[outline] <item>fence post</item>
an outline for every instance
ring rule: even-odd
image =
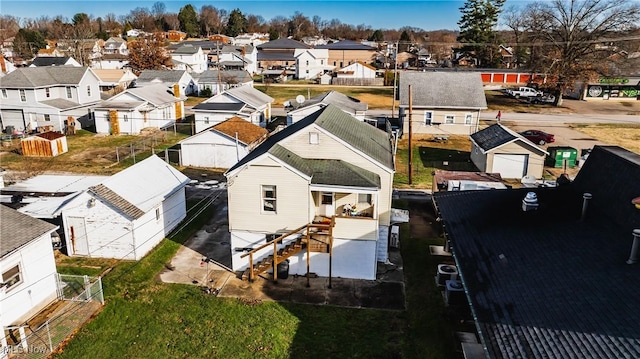
[[[51,335],[50,332],[49,324],[49,320],[48,319],[45,323],[47,331],[48,338],[49,344],[50,352],[53,352],[52,341]]]
[[[173,123],[174,135],[177,134],[177,126],[175,122]]]
[[[118,163],[120,162],[119,155],[119,150],[117,146],[116,149],[116,158]]]
[[[130,145],[131,156],[133,157],[133,161],[134,165],[136,163],[135,158],[135,150],[132,142]]]
[[[84,276],[85,296],[87,301],[91,300],[91,290],[89,278],[87,275],[84,275]]]
[[[169,163],[169,155],[168,148],[166,148],[165,151],[165,162],[168,163]]]
[[[100,301],[103,306],[105,303],[104,299],[104,295],[102,287],[101,277],[98,277],[97,282],[96,282],[99,287],[98,287],[100,294]]]

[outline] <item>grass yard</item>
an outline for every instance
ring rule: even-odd
[[[603,142],[617,145],[635,153],[640,153],[640,125],[626,124],[597,124],[583,125],[575,124],[571,126],[576,130],[581,132],[591,137]]]
[[[146,150],[136,153],[136,160],[141,160],[151,155],[151,145],[156,152],[172,146],[180,140],[187,137],[183,134],[170,132],[155,132],[157,137],[124,135],[112,136],[101,136],[85,130],[79,130],[75,135],[67,136],[68,152],[52,158],[24,157],[19,154],[20,139],[13,140],[13,148],[8,150],[1,154],[2,167],[8,170],[25,172],[31,176],[43,173],[47,171],[108,175],[113,174],[133,164],[133,159],[123,160],[125,156],[130,154],[129,146],[136,141],[141,144],[143,140]],[[120,147],[121,162],[117,163],[116,147]]]
[[[470,154],[471,146],[468,136],[450,136],[446,143],[432,141],[433,136],[421,135],[412,135],[412,184],[409,183],[408,166],[408,139],[406,134],[403,139],[398,142],[398,148],[396,156],[396,172],[394,176],[394,187],[401,188],[431,188],[433,177],[433,171],[438,170],[473,171],[477,170],[469,158]]]
[[[75,336],[62,351],[56,354],[55,358],[110,358],[119,357],[156,358],[160,357],[181,358],[197,357],[246,358],[435,358],[450,357],[436,338],[441,329],[430,325],[438,325],[442,318],[441,312],[431,299],[422,300],[419,290],[412,295],[412,304],[408,312],[402,312],[269,302],[257,303],[212,296],[204,293],[196,286],[159,283],[155,277],[170,260],[184,241],[204,224],[214,209],[209,208],[172,239],[166,239],[140,262],[120,262],[103,279],[106,303],[102,311]],[[84,267],[88,265],[99,267],[107,264],[91,259],[83,260],[67,261],[65,272],[75,272],[73,265]],[[429,321],[425,323],[414,323],[420,328],[405,338],[413,314]],[[422,270],[417,263],[414,268]]]
[[[299,95],[308,96],[312,97],[333,90],[367,103],[370,109],[391,109],[392,105],[393,87],[345,87],[325,85],[318,85],[314,84],[309,86],[301,85],[290,86],[284,85],[273,85],[255,84],[255,88],[261,90],[276,100],[272,103],[272,107],[282,107],[286,101],[295,99]]]

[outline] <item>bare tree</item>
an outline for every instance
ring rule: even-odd
[[[199,16],[202,29],[202,33],[208,36],[214,33],[220,33],[223,26],[219,10],[214,7],[210,5],[205,5],[201,7]]]
[[[544,44],[537,50],[544,55],[530,64],[534,70],[542,70],[549,74],[549,78],[555,89],[558,107],[562,104],[562,93],[577,81],[588,81],[608,70],[612,52],[616,50],[616,44],[624,40],[622,36],[635,25],[640,18],[640,4],[631,2],[622,2],[615,0],[576,0],[572,1],[554,0],[549,2],[535,3],[525,9],[525,13],[530,22],[525,29],[531,36],[532,40],[544,39]]]
[[[3,41],[7,39],[15,36],[20,28],[19,22],[19,18],[9,15],[0,15],[0,41],[5,42]]]

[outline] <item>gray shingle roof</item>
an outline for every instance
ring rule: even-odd
[[[197,53],[199,48],[198,46],[194,46],[190,44],[184,44],[184,45],[177,48],[173,53],[176,54],[182,54],[189,55]]]
[[[184,70],[143,70],[138,77],[137,82],[150,82],[156,80],[164,82],[175,83],[179,82],[186,71]]]
[[[640,191],[640,156],[619,148],[596,146],[573,183],[555,188],[456,192],[436,192],[434,200],[452,246],[455,259],[490,358],[640,358],[640,307],[636,304],[640,295],[640,265],[626,265],[632,242],[631,230],[640,224],[640,213],[630,202]],[[537,211],[525,212],[521,210],[522,199],[529,190],[536,192],[540,206]],[[586,221],[580,221],[582,194],[587,191],[593,193],[593,200],[589,203]]]
[[[293,52],[259,52],[257,55],[257,60],[260,61],[294,61],[296,60]]]
[[[241,86],[232,88],[225,91],[225,92],[255,108],[258,108],[268,103],[271,103],[275,100],[261,91],[254,88],[250,86]]]
[[[412,85],[413,106],[417,107],[463,109],[486,109],[487,105],[480,73],[472,72],[450,72],[429,71],[425,72],[401,72],[399,80],[400,105],[404,107],[408,106],[409,99],[408,90],[409,85]]]
[[[66,64],[69,59],[69,57],[62,57],[42,56],[38,56],[32,61],[31,65],[36,66],[34,67],[47,66],[62,66]]]
[[[64,110],[80,106],[84,106],[72,101],[66,100],[68,99],[56,98],[58,99],[53,99],[40,101],[40,103],[50,106],[55,108]]]
[[[287,38],[280,38],[275,40],[267,42],[257,46],[257,50],[270,49],[290,49],[288,50],[297,49],[310,49],[311,46],[301,42]]]
[[[545,150],[537,146],[519,134],[500,124],[495,124],[474,133],[470,136],[473,142],[475,143],[485,152],[499,147],[511,142],[520,141],[527,149],[542,153],[547,153]]]
[[[4,257],[8,254],[21,247],[44,234],[52,232],[57,228],[57,226],[21,213],[4,205],[0,205],[0,258]]]
[[[63,66],[46,66],[42,67],[30,67],[18,68],[0,79],[0,88],[35,88],[58,85],[78,85],[85,74],[89,70],[85,67]]]
[[[354,114],[357,111],[366,111],[368,108],[368,104],[359,100],[336,91],[330,91],[316,96],[304,101],[302,104],[298,105],[296,101],[291,101],[289,102],[295,106],[295,110],[312,106],[319,103],[324,104],[331,104],[335,105],[344,111]]]
[[[98,184],[98,185],[90,187],[88,191],[100,199],[110,204],[119,210],[126,215],[133,219],[137,219],[143,216],[146,213],[140,209],[113,191],[107,187],[102,184]]]
[[[244,103],[217,103],[213,102],[211,103],[203,102],[193,107],[194,110],[214,111],[233,112],[237,112],[241,110],[245,105]]]
[[[391,143],[386,133],[364,122],[358,120],[347,114],[334,105],[330,105],[316,112],[272,135],[250,153],[228,170],[228,172],[240,167],[267,152],[282,140],[307,127],[314,123],[344,141],[382,165],[390,169],[394,169],[393,155]]]
[[[373,51],[377,50],[376,48],[357,42],[350,40],[344,40],[336,42],[329,44],[316,46],[315,48],[318,49],[343,50],[364,50]]]
[[[330,159],[304,159],[283,147],[279,145],[275,145],[268,152],[305,174],[311,177],[311,184],[360,187],[367,188],[381,188],[380,177],[376,174],[340,160]]]
[[[124,93],[129,93],[135,95],[135,96],[151,103],[156,106],[177,102],[185,99],[186,97],[177,98],[170,93],[166,85],[162,84],[153,84],[146,86],[127,89]],[[110,103],[118,102],[118,95],[117,95],[105,101],[104,101],[102,105],[106,106]]]

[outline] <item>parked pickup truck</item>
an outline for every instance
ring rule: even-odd
[[[542,95],[529,97],[527,99],[528,102],[534,104],[545,104],[554,103],[555,101],[555,96],[550,94],[546,94]]]
[[[543,94],[542,92],[530,87],[520,87],[516,89],[510,89],[506,91],[507,95],[508,95],[517,99],[521,98],[537,96],[542,96]]]

